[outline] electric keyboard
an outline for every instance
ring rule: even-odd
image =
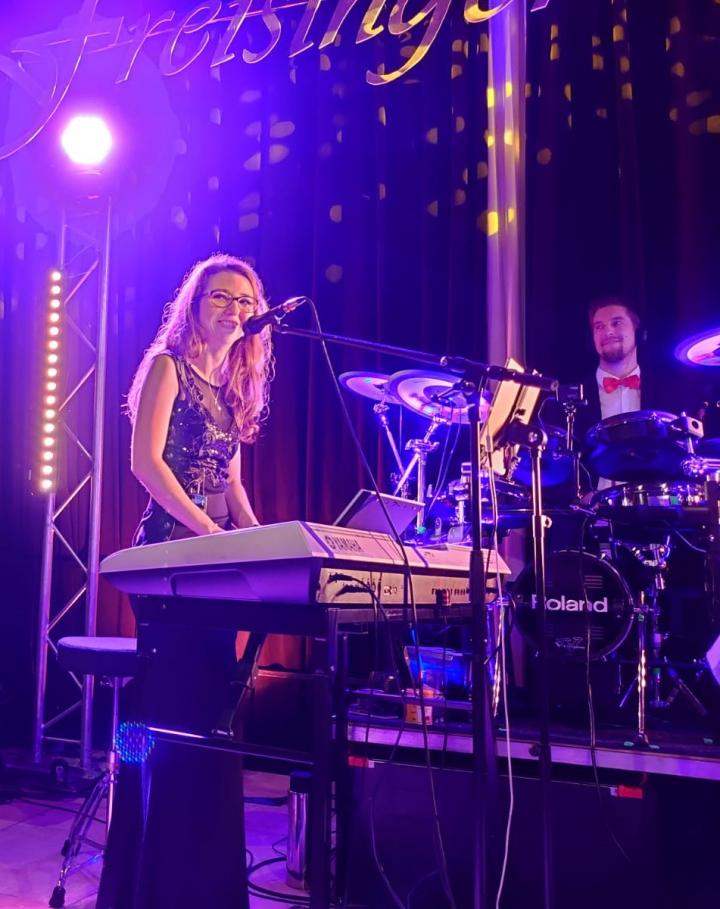
[[[121,550],[103,559],[99,572],[118,589],[133,594],[237,600],[250,602],[301,603],[322,603],[328,605],[398,605],[412,601],[407,585],[412,583],[412,598],[418,604],[434,604],[438,601],[467,604],[470,549],[462,546],[401,546],[388,534],[299,521],[289,521]],[[509,575],[508,565],[495,552],[484,552],[489,589],[493,587],[496,574]]]

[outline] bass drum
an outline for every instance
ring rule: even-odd
[[[589,636],[589,659],[597,660],[615,651],[627,637],[633,621],[633,599],[629,588],[613,564],[590,553],[571,550],[562,550],[548,555],[546,562],[546,614],[545,623],[548,655],[556,659],[585,661]],[[522,635],[535,649],[539,648],[540,639],[538,613],[536,607],[534,567],[530,566],[523,570],[514,583],[512,593],[515,609],[515,620]]]

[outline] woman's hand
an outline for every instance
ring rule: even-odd
[[[224,532],[224,528],[219,525],[211,520],[208,520],[207,524],[203,526],[198,535],[206,535],[211,534],[220,533]]]

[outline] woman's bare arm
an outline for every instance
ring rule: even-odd
[[[172,408],[179,391],[176,369],[172,358],[166,355],[160,355],[152,362],[141,391],[136,417],[133,428],[131,448],[131,470],[156,502],[178,521],[198,535],[216,532],[222,530],[205,512],[192,502],[162,456],[166,443]]]

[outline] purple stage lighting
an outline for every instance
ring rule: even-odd
[[[96,166],[103,162],[111,150],[113,143],[112,136],[106,122],[100,117],[96,115],[79,115],[72,118],[65,128],[61,136],[61,145],[68,156],[75,164],[87,166]]]

